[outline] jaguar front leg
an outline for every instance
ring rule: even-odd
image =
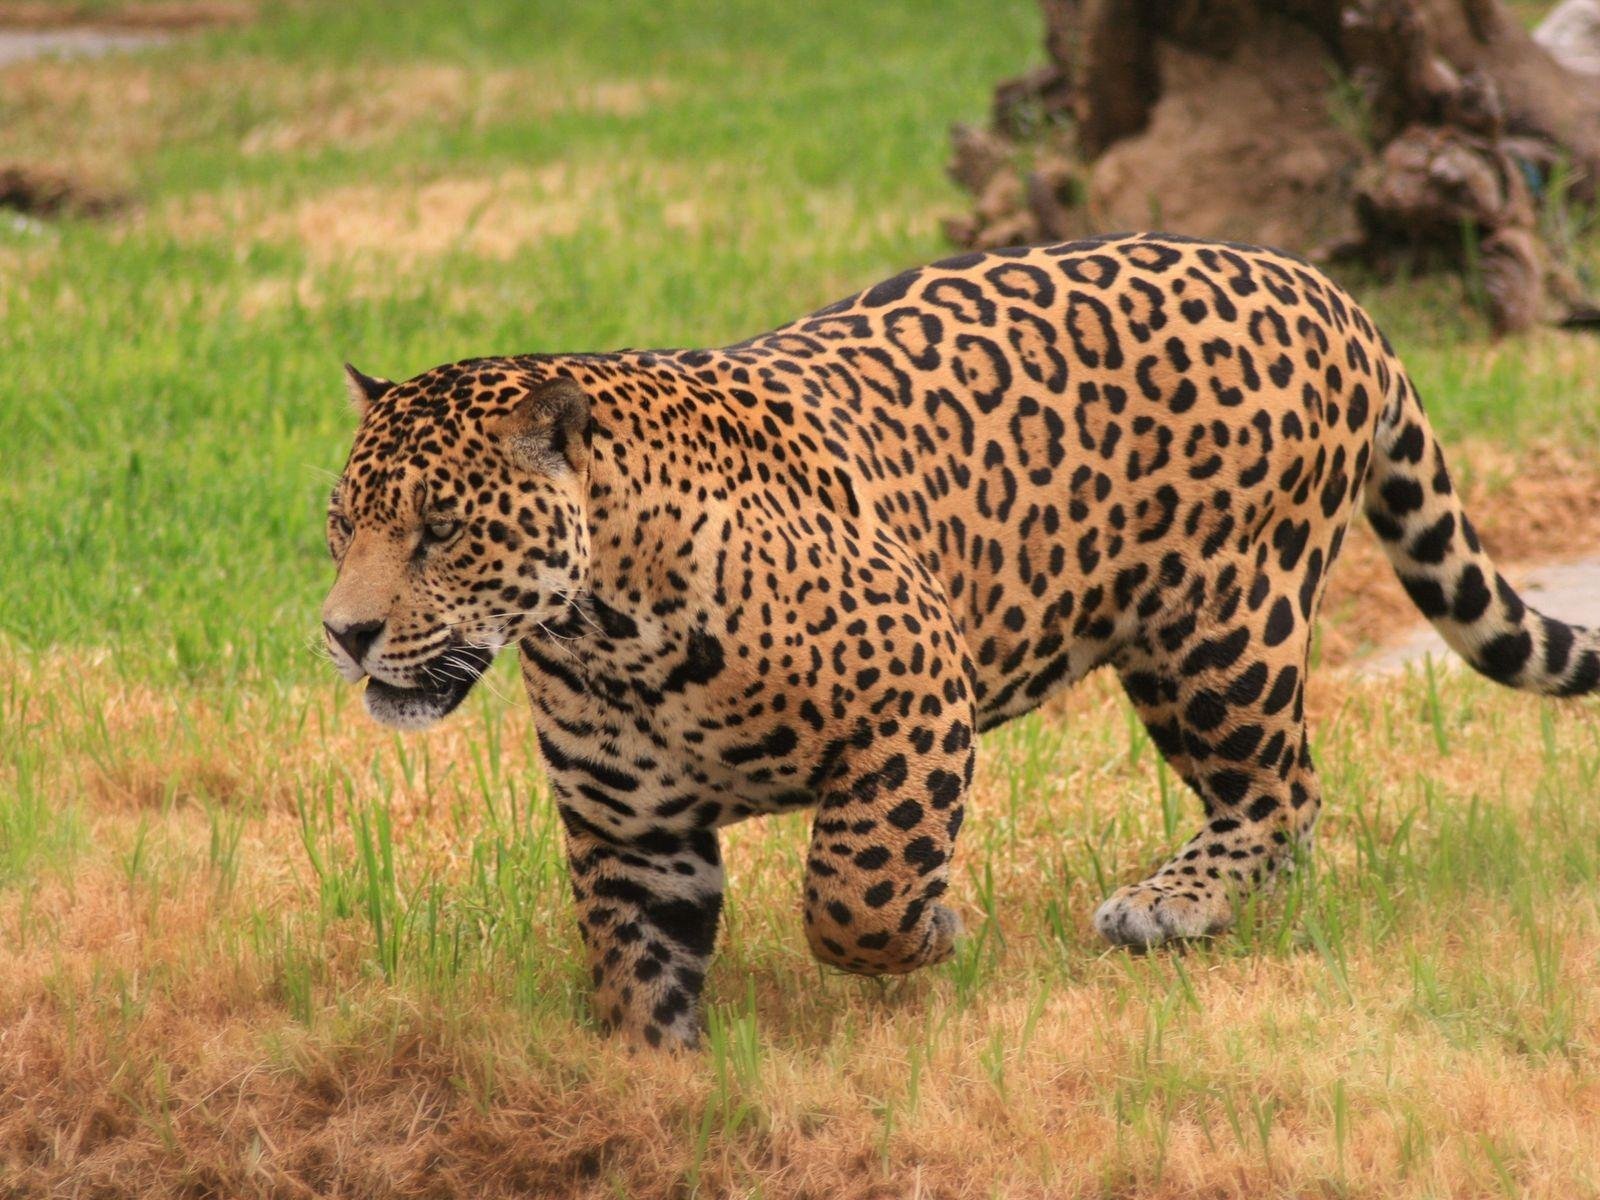
[[[849,709],[837,708],[809,780],[818,803],[806,867],[803,916],[809,947],[819,960],[860,975],[903,974],[952,956],[961,922],[942,901],[974,771],[976,751],[976,706],[973,663],[941,587],[903,546],[884,535],[873,541],[875,607],[860,610],[844,649],[860,657],[839,657],[853,682],[878,684],[854,694]],[[870,629],[882,639],[874,646],[865,635]]]
[[[872,717],[861,717],[856,733],[836,744],[819,797],[806,871],[804,921],[810,947],[818,959],[849,972],[872,975],[905,973],[946,960],[953,952],[961,924],[955,913],[941,902],[973,772],[975,750],[973,714],[965,680],[955,678],[947,696],[927,697],[903,693]]]
[[[694,1046],[701,1032],[700,997],[714,944],[723,900],[724,877],[715,830],[653,831],[647,836],[622,842],[601,834],[572,809],[562,805],[572,886],[581,933],[587,950],[596,1016],[604,1027],[653,1046]]]

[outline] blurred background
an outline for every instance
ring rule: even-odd
[[[7,460],[0,556],[23,565],[0,578],[0,628],[27,643],[109,646],[154,672],[304,671],[308,603],[323,573],[317,512],[350,430],[336,393],[339,362],[402,378],[437,362],[490,353],[721,343],[748,336],[961,243],[1041,239],[1142,222],[1286,242],[1299,251],[1328,250],[1328,227],[1353,237],[1354,220],[1294,221],[1328,190],[1293,181],[1263,190],[1261,98],[1254,97],[1241,145],[1205,139],[1209,176],[1191,181],[1197,156],[1169,128],[1194,96],[1156,106],[1144,154],[1086,143],[1071,105],[1110,87],[1080,63],[1074,100],[1068,19],[1120,21],[1126,46],[1156,46],[1170,31],[1137,25],[1138,6],[1000,0],[982,5],[670,4],[13,2],[0,4],[0,437]],[[1539,329],[1526,341],[1495,344],[1482,279],[1456,269],[1412,283],[1424,257],[1343,270],[1401,347],[1451,444],[1474,433],[1499,443],[1536,433],[1587,446],[1596,432],[1592,342]],[[1360,109],[1330,59],[1315,95],[1292,70],[1276,101],[1285,114]],[[1561,238],[1575,271],[1587,271],[1594,244],[1588,210],[1562,193]],[[1508,18],[1532,25],[1544,6],[1518,4]],[[976,204],[946,176],[957,122],[954,164]],[[1233,201],[1220,176],[1254,189]],[[1442,238],[1460,256],[1459,220]],[[1327,172],[1355,171],[1328,150]]]
[[[0,592],[0,627],[33,644],[88,641],[173,670],[312,669],[305,645],[311,600],[325,576],[319,514],[351,433],[337,372],[347,357],[367,371],[403,378],[439,362],[492,353],[718,343],[749,336],[947,248],[938,226],[958,195],[943,175],[948,123],[984,109],[992,82],[1038,54],[1038,12],[1018,1],[928,13],[908,4],[806,8],[751,4],[298,3],[294,4],[0,5],[0,167],[34,172],[54,198],[0,208],[0,437],[8,464],[0,554],[9,565]]]

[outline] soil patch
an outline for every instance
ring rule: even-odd
[[[243,24],[255,17],[254,5],[220,0],[158,0],[150,3],[136,3],[117,6],[31,2],[0,3],[0,29],[51,30],[90,27],[100,31],[133,30],[177,32],[209,27]]]
[[[124,197],[97,184],[51,168],[16,164],[0,164],[0,207],[32,216],[49,217],[66,215],[77,216],[102,216],[123,207],[126,202]]]
[[[1466,278],[1501,332],[1577,318],[1591,309],[1565,234],[1553,234],[1550,217],[1563,202],[1540,182],[1563,173],[1585,181],[1600,176],[1600,77],[1566,71],[1529,36],[1501,0],[1386,0],[1382,3],[1287,4],[1258,0],[1141,5],[1120,0],[1042,0],[1049,62],[997,87],[990,128],[955,127],[953,175],[977,198],[974,213],[947,226],[954,240],[971,248],[1058,241],[1115,229],[1161,228],[1277,246],[1319,260],[1358,261],[1388,273],[1409,261],[1448,266]]]

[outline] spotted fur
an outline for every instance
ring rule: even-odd
[[[602,1020],[655,1044],[691,1042],[724,892],[717,830],[749,816],[808,806],[816,812],[803,889],[804,932],[819,959],[851,972],[899,974],[948,957],[959,930],[943,898],[981,731],[1021,714],[1101,665],[1113,667],[1163,755],[1202,800],[1205,824],[1166,865],[1108,898],[1094,924],[1112,942],[1146,944],[1223,930],[1235,894],[1262,884],[1311,833],[1322,800],[1302,718],[1310,628],[1358,500],[1417,604],[1476,669],[1509,686],[1573,696],[1600,687],[1600,638],[1529,611],[1488,561],[1460,505],[1416,393],[1383,337],[1348,296],[1306,263],[1266,250],[1155,234],[961,256],[907,272],[771,333],[722,350],[526,356],[458,362],[397,385],[350,373],[363,421],[330,509],[329,544],[341,570],[324,612],[331,653],[379,719],[410,728],[452,709],[500,649],[516,644],[548,775],[566,830],[574,894]]]

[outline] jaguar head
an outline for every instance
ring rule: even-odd
[[[366,681],[364,704],[372,718],[399,729],[424,729],[457,708],[500,650],[563,616],[588,583],[590,559],[586,506],[590,440],[589,403],[581,386],[569,376],[546,373],[537,360],[490,360],[442,366],[401,384],[367,376],[347,365],[348,392],[361,418],[352,450],[329,503],[326,540],[338,574],[322,608],[324,639],[335,667],[348,682]]]

